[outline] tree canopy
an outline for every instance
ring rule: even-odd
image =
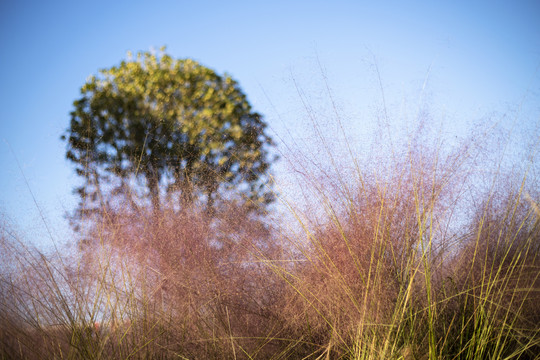
[[[156,211],[167,205],[176,209],[188,206],[196,201],[204,202],[209,210],[225,197],[241,199],[247,204],[268,204],[273,200],[268,185],[268,171],[271,164],[269,149],[273,144],[261,115],[253,111],[237,82],[227,75],[222,76],[191,59],[175,59],[162,52],[157,55],[144,51],[112,68],[101,70],[97,76],[91,76],[81,88],[81,97],[74,102],[70,125],[62,137],[67,143],[66,157],[75,164],[77,174],[84,179],[82,186],[76,189],[81,198],[79,213],[80,217],[112,207],[116,198],[135,209],[146,207]]]

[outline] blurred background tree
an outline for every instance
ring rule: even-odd
[[[190,59],[177,60],[166,54],[163,47],[158,55],[143,51],[116,66],[99,71],[99,75],[90,77],[81,89],[81,97],[74,102],[70,125],[62,137],[67,143],[66,157],[75,164],[77,174],[85,180],[76,190],[81,199],[75,216],[79,219],[109,211],[120,204],[138,212],[142,208],[157,212],[165,206],[177,210],[183,209],[197,202],[210,211],[223,199],[234,200],[254,209],[263,208],[273,200],[268,181],[268,171],[272,161],[268,148],[274,145],[270,136],[265,133],[266,125],[261,115],[253,111],[237,82],[227,75],[222,76]]]

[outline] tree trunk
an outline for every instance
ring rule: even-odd
[[[154,214],[159,213],[160,209],[159,181],[159,177],[156,173],[151,167],[151,165],[148,165],[146,173],[146,179],[151,199],[152,210]]]
[[[193,185],[191,179],[186,175],[188,174],[184,174],[184,175],[181,182],[182,183],[180,191],[181,191],[180,199],[180,203],[181,209],[185,209],[190,207],[192,205],[193,201]]]

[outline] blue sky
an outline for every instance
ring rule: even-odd
[[[96,1],[92,2],[3,0],[0,8],[0,214],[26,239],[39,243],[46,242],[48,237],[39,208],[57,241],[70,236],[62,213],[73,209],[77,199],[70,193],[77,180],[69,163],[64,159],[65,145],[58,139],[68,125],[70,108],[86,78],[100,69],[116,65],[131,51],[148,50],[166,45],[168,53],[177,58],[193,58],[221,73],[227,72],[237,80],[255,109],[264,115],[273,132],[301,137],[309,125],[296,85],[323,119],[328,99],[324,75],[353,141],[360,141],[374,125],[374,115],[382,106],[382,91],[389,111],[426,102],[435,121],[442,121],[451,133],[464,134],[471,123],[486,117],[517,119],[528,129],[540,123],[540,3],[533,1],[306,1]],[[284,173],[284,166],[276,166],[275,174],[278,178]]]

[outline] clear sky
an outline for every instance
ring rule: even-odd
[[[47,241],[46,229],[39,213],[40,208],[56,240],[65,240],[68,227],[62,213],[74,209],[76,199],[71,192],[76,182],[72,166],[64,159],[65,145],[58,139],[68,125],[72,105],[87,77],[100,69],[116,65],[131,51],[158,49],[165,44],[168,53],[177,58],[193,58],[220,73],[228,72],[237,80],[255,109],[264,115],[273,132],[301,137],[306,126],[306,118],[296,85],[315,109],[328,103],[324,80],[325,76],[352,137],[358,141],[373,124],[373,115],[382,104],[381,87],[388,110],[403,105],[427,102],[436,120],[446,122],[449,131],[465,132],[469,123],[488,116],[518,118],[529,128],[540,123],[540,1],[291,1],[101,1],[55,1],[1,0],[0,5],[0,211],[17,232],[36,243]],[[284,167],[277,166],[274,173],[278,179]]]

